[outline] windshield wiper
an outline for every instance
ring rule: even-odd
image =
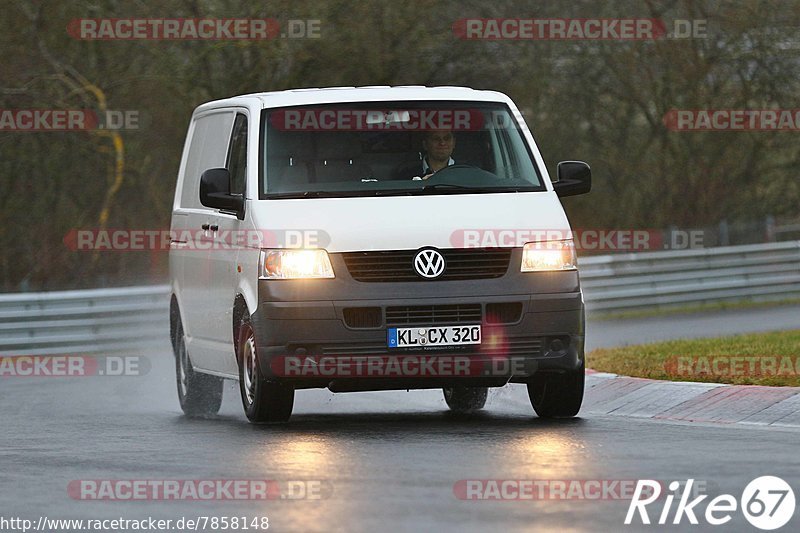
[[[421,190],[436,189],[476,189],[476,187],[473,187],[455,184],[443,183],[432,184],[423,186]],[[483,187],[477,187],[480,188],[485,188]]]
[[[432,184],[417,188],[387,189],[370,191],[367,195],[382,196],[407,196],[447,191],[460,192],[480,192],[488,190],[495,190],[482,187],[472,187],[460,185],[448,184]]]
[[[495,186],[491,187],[483,186],[468,186],[444,183],[423,186],[421,189],[413,190],[410,193],[421,192],[422,194],[429,193],[439,193],[447,191],[451,191],[455,193],[481,193],[512,192],[518,192],[530,190],[536,188],[532,186]]]
[[[268,199],[285,198],[291,199],[295,198],[299,199],[308,198],[331,197],[339,196],[342,192],[322,191],[295,191],[293,192],[268,193],[264,196]]]

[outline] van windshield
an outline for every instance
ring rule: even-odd
[[[522,133],[508,106],[502,103],[470,102],[415,101],[411,102],[379,102],[335,104],[269,109],[263,111],[261,136],[260,195],[261,199],[433,194],[462,194],[543,191],[545,187]]]

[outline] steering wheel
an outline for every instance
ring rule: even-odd
[[[442,179],[442,174],[445,174],[449,171],[456,169],[473,169],[477,171],[480,176],[488,175],[493,180],[497,180],[498,176],[475,165],[465,164],[454,164],[443,168],[433,174],[427,181]],[[468,181],[474,181],[478,176],[470,176]]]

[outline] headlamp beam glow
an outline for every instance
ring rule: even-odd
[[[574,243],[572,239],[565,240],[548,241],[528,243],[524,245],[521,266],[521,272],[560,271],[577,269],[577,258]]]
[[[322,249],[268,249],[260,251],[259,268],[259,279],[301,279],[324,278],[334,278],[333,269],[327,252]]]

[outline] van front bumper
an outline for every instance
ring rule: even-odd
[[[584,367],[584,306],[576,272],[519,273],[511,271],[501,278],[483,280],[364,283],[352,280],[337,254],[331,254],[337,278],[313,280],[259,280],[259,306],[250,318],[256,335],[259,364],[266,377],[284,382],[296,388],[328,388],[335,392],[346,391],[435,388],[451,386],[501,386],[509,382],[527,382],[534,373],[576,371]],[[408,324],[391,323],[387,310],[407,309],[429,311],[457,305],[480,307],[480,323],[482,327],[482,344],[442,349],[397,349],[388,347],[387,328],[459,325],[419,321]],[[354,327],[345,310],[353,308],[368,308],[381,317],[366,327]],[[513,316],[505,316],[500,324],[486,311],[496,304],[507,304],[520,311]],[[365,372],[369,359],[383,361]],[[410,360],[420,363],[429,371],[420,371],[420,365],[405,365]],[[399,364],[390,369],[386,362],[393,359]]]

